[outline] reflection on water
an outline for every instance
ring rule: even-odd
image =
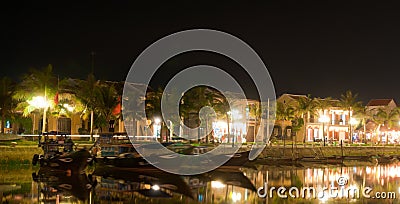
[[[71,175],[66,172],[54,172],[47,169],[34,170],[29,167],[8,169],[9,168],[0,168],[0,194],[2,203],[284,203],[292,203],[296,202],[309,203],[340,203],[344,202],[361,203],[398,203],[400,192],[400,164],[390,164],[388,165],[351,167],[331,166],[326,166],[307,168],[303,168],[288,166],[284,167],[258,166],[254,168],[243,168],[239,169],[225,168],[194,176],[181,176],[168,173],[151,168],[145,169],[137,169],[106,167],[98,168],[89,174]],[[350,199],[342,198],[331,198],[325,195],[315,198],[279,198],[275,192],[272,197],[260,198],[256,192],[259,187],[266,186],[268,190],[272,187],[278,188],[282,186],[288,189],[292,187],[311,187],[318,189],[325,187],[331,187],[342,188],[337,182],[339,178],[346,178],[346,187],[362,189],[366,187],[374,188],[370,195],[376,192],[396,192],[396,199],[377,199],[355,198],[355,193]]]

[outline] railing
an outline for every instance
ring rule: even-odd
[[[36,134],[21,134],[17,136],[26,137],[37,137],[40,135]],[[69,135],[67,136],[74,137],[82,137],[84,138],[89,137],[90,139],[90,135]],[[55,135],[51,134],[48,136],[66,136],[64,135]],[[95,134],[97,135],[93,135],[93,137],[99,137],[99,135]]]

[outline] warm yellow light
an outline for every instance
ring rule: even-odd
[[[319,122],[320,122],[324,123],[329,122],[329,117],[325,115],[323,115],[319,118]]]
[[[226,185],[219,181],[211,181],[211,187],[214,188],[224,188]]]
[[[350,124],[353,125],[357,124],[358,122],[355,118],[351,118],[350,120]]]
[[[160,186],[158,185],[153,185],[151,188],[156,191],[160,190]]]
[[[72,112],[74,109],[74,107],[73,107],[68,104],[63,104],[63,107],[67,109],[68,111]]]
[[[234,202],[242,200],[241,199],[241,193],[237,192],[233,192],[232,195],[232,201]]]
[[[49,105],[50,103],[43,98],[45,97],[40,96],[36,96],[31,99],[33,100],[27,100],[28,104],[36,108],[44,108],[49,107]]]

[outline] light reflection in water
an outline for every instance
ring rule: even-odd
[[[154,174],[136,172],[132,177],[125,179],[116,176],[120,171],[110,175],[94,175],[93,179],[97,180],[95,185],[78,198],[70,191],[55,190],[55,185],[47,189],[52,191],[52,196],[61,203],[145,203],[150,202],[161,203],[167,199],[174,203],[280,203],[287,199],[287,203],[300,202],[322,203],[341,202],[339,198],[331,198],[324,194],[322,198],[310,199],[289,198],[284,200],[277,198],[276,193],[273,198],[259,198],[256,192],[257,188],[267,183],[267,188],[284,186],[288,189],[294,186],[299,187],[312,187],[316,189],[331,186],[339,188],[345,188],[338,185],[337,181],[340,176],[349,179],[346,188],[357,188],[372,187],[373,191],[394,192],[400,194],[400,164],[391,164],[389,165],[367,166],[352,167],[330,166],[302,168],[289,166],[283,167],[259,166],[255,168],[243,168],[239,170],[231,170],[215,171],[195,176],[172,176],[164,173]],[[42,189],[46,186],[45,180],[41,182],[33,182],[29,185],[18,183],[18,178],[23,178],[18,175],[18,171],[14,171],[15,179],[11,178],[9,171],[5,172],[0,171],[0,188],[2,195],[2,202],[17,203],[45,203],[39,200],[44,197]],[[379,200],[379,203],[394,203],[399,200]],[[52,181],[60,181],[59,177],[52,175]],[[375,201],[367,200],[352,199],[353,202]],[[23,186],[16,188],[10,188],[6,190],[6,186]],[[73,179],[72,177],[61,177],[68,180]],[[84,186],[77,185],[83,188],[87,187],[87,182]],[[355,192],[350,192],[353,198]],[[183,185],[185,189],[181,189]]]

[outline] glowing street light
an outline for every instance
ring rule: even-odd
[[[31,99],[33,100],[29,100],[27,101],[29,105],[35,108],[39,109],[43,108],[43,115],[42,128],[42,132],[45,132],[46,124],[46,113],[47,109],[50,105],[50,102],[44,97],[40,96],[36,96]]]
[[[160,118],[155,118],[154,120],[155,124],[158,124],[156,125],[160,124],[161,121]]]
[[[31,99],[33,100],[27,100],[28,104],[35,108],[45,108],[49,107],[49,102],[44,99],[44,97],[40,96],[36,96]]]
[[[323,126],[323,142],[324,146],[326,145],[325,138],[325,123],[329,122],[329,117],[325,115],[323,115],[319,118],[319,122],[321,122]]]
[[[160,190],[160,186],[156,184],[157,185],[153,185],[151,188],[156,191]]]

